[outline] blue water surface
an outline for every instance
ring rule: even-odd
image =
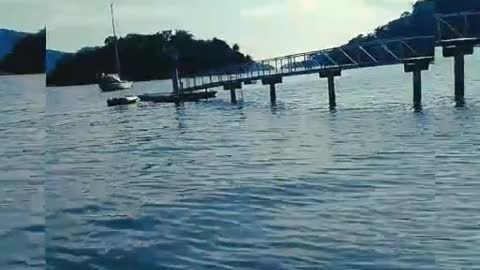
[[[467,78],[466,107],[454,108],[451,59],[438,59],[430,71],[424,73],[423,112],[412,110],[412,75],[403,73],[401,66],[346,71],[337,81],[337,111],[329,112],[326,82],[315,75],[287,78],[277,88],[277,106],[270,106],[268,88],[259,84],[244,88],[243,101],[236,105],[229,104],[229,93],[220,90],[217,100],[180,105],[147,103],[123,107],[106,107],[106,99],[123,93],[101,93],[96,86],[49,88],[46,93],[45,118],[35,118],[43,111],[25,111],[25,124],[18,115],[20,106],[13,106],[12,113],[2,113],[1,152],[1,168],[11,180],[2,175],[0,214],[10,218],[0,224],[1,249],[10,251],[1,258],[14,258],[0,263],[0,269],[26,269],[25,265],[40,266],[41,258],[46,258],[47,269],[266,269],[480,269],[480,59],[478,53],[466,61]],[[42,92],[22,81],[12,81],[2,94],[2,111],[21,93],[27,98]],[[169,82],[136,83],[134,93],[169,91]],[[47,130],[45,134],[32,132],[39,124]],[[24,144],[10,145],[13,137],[22,139]],[[16,149],[26,149],[34,153],[25,153]],[[43,197],[45,208],[40,207]]]

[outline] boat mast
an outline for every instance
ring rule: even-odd
[[[113,30],[114,39],[115,57],[116,70],[120,78],[121,78],[121,73],[119,56],[118,47],[118,38],[117,38],[115,22],[114,15],[114,4],[112,1],[110,8],[111,7],[112,28]]]

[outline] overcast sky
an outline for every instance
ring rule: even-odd
[[[116,0],[116,15],[120,33],[124,35],[131,33],[153,33],[167,29],[182,29],[191,31],[197,38],[211,38],[216,37],[226,40],[229,44],[238,43],[243,51],[250,54],[257,59],[319,49],[339,45],[359,34],[370,32],[378,26],[400,16],[403,11],[410,10],[413,0]],[[34,31],[46,24],[48,31],[48,48],[72,52],[86,46],[101,45],[106,37],[111,34],[109,6],[110,0],[0,0],[0,28],[11,28],[26,31]]]

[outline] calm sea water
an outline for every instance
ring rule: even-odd
[[[9,164],[17,169],[8,173],[14,181],[6,181],[0,215],[11,215],[6,224],[0,223],[2,249],[11,250],[16,259],[7,261],[8,268],[26,262],[35,263],[43,252],[28,247],[45,243],[48,269],[347,269],[480,269],[480,125],[480,55],[467,59],[467,104],[465,108],[455,108],[453,102],[453,86],[450,60],[438,59],[432,70],[424,74],[424,110],[416,114],[411,108],[412,82],[409,74],[404,74],[399,66],[345,72],[337,82],[339,108],[334,114],[328,110],[326,82],[313,75],[286,79],[284,84],[278,86],[278,105],[271,108],[267,88],[260,85],[245,88],[243,102],[231,106],[228,93],[220,91],[218,99],[178,106],[166,104],[141,104],[124,107],[107,108],[105,99],[122,93],[103,94],[94,86],[48,89],[46,97],[46,117],[37,123],[48,130],[36,158],[34,153],[13,152],[9,158],[2,155],[2,169]],[[12,138],[23,139],[22,149],[35,142],[32,123],[19,124],[19,106],[10,105],[14,111],[0,115],[1,121],[8,122],[2,128],[13,134],[5,136],[3,130],[1,152],[15,151]],[[19,93],[36,96],[42,91],[15,81],[2,96],[2,104],[7,104]],[[170,91],[169,82],[149,82],[136,84],[135,93]],[[43,197],[41,181],[31,177],[45,174],[45,208],[36,207]],[[44,171],[32,168],[35,159],[41,164],[41,149],[46,149]],[[29,122],[42,112],[24,111]],[[46,230],[44,242],[40,232]],[[46,219],[40,219],[45,209]]]
[[[44,193],[45,167],[45,97],[45,76],[0,76],[0,269],[45,269],[45,228]]]

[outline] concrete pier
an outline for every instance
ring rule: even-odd
[[[234,104],[238,103],[237,102],[236,91],[238,89],[242,89],[242,83],[240,82],[228,82],[230,83],[226,83],[223,85],[224,89],[230,91],[231,102]]]
[[[422,71],[428,70],[430,65],[434,59],[433,57],[421,57],[417,58],[412,58],[403,60],[404,66],[404,71],[407,73],[413,73],[413,107],[417,110],[421,110],[422,106]]]
[[[413,104],[414,108],[418,109],[422,107],[422,75],[421,70],[415,70],[413,73]]]
[[[329,100],[329,104],[330,108],[332,108],[336,107],[336,101],[335,84],[334,77],[332,76],[330,77],[328,77],[328,88]]]
[[[272,104],[276,103],[276,88],[275,84],[270,84],[270,99]]]
[[[262,79],[262,84],[265,85],[269,85],[270,87],[270,99],[272,104],[275,104],[276,102],[277,97],[276,94],[276,84],[283,83],[283,77],[281,76],[276,75],[274,76],[270,76]]]
[[[454,59],[454,69],[455,91],[454,89],[455,96],[455,100],[458,106],[462,106],[465,101],[465,55],[473,55],[475,45],[479,40],[476,38],[460,38],[462,39],[445,40],[440,42],[443,48],[443,57],[450,57]]]
[[[454,66],[455,88],[455,101],[460,105],[464,103],[465,93],[465,60],[464,55],[460,54],[454,56]]]
[[[329,105],[330,109],[334,109],[336,107],[336,103],[335,82],[335,77],[340,76],[341,76],[341,69],[333,68],[335,69],[328,69],[320,72],[320,77],[323,78],[328,78],[328,85]]]

